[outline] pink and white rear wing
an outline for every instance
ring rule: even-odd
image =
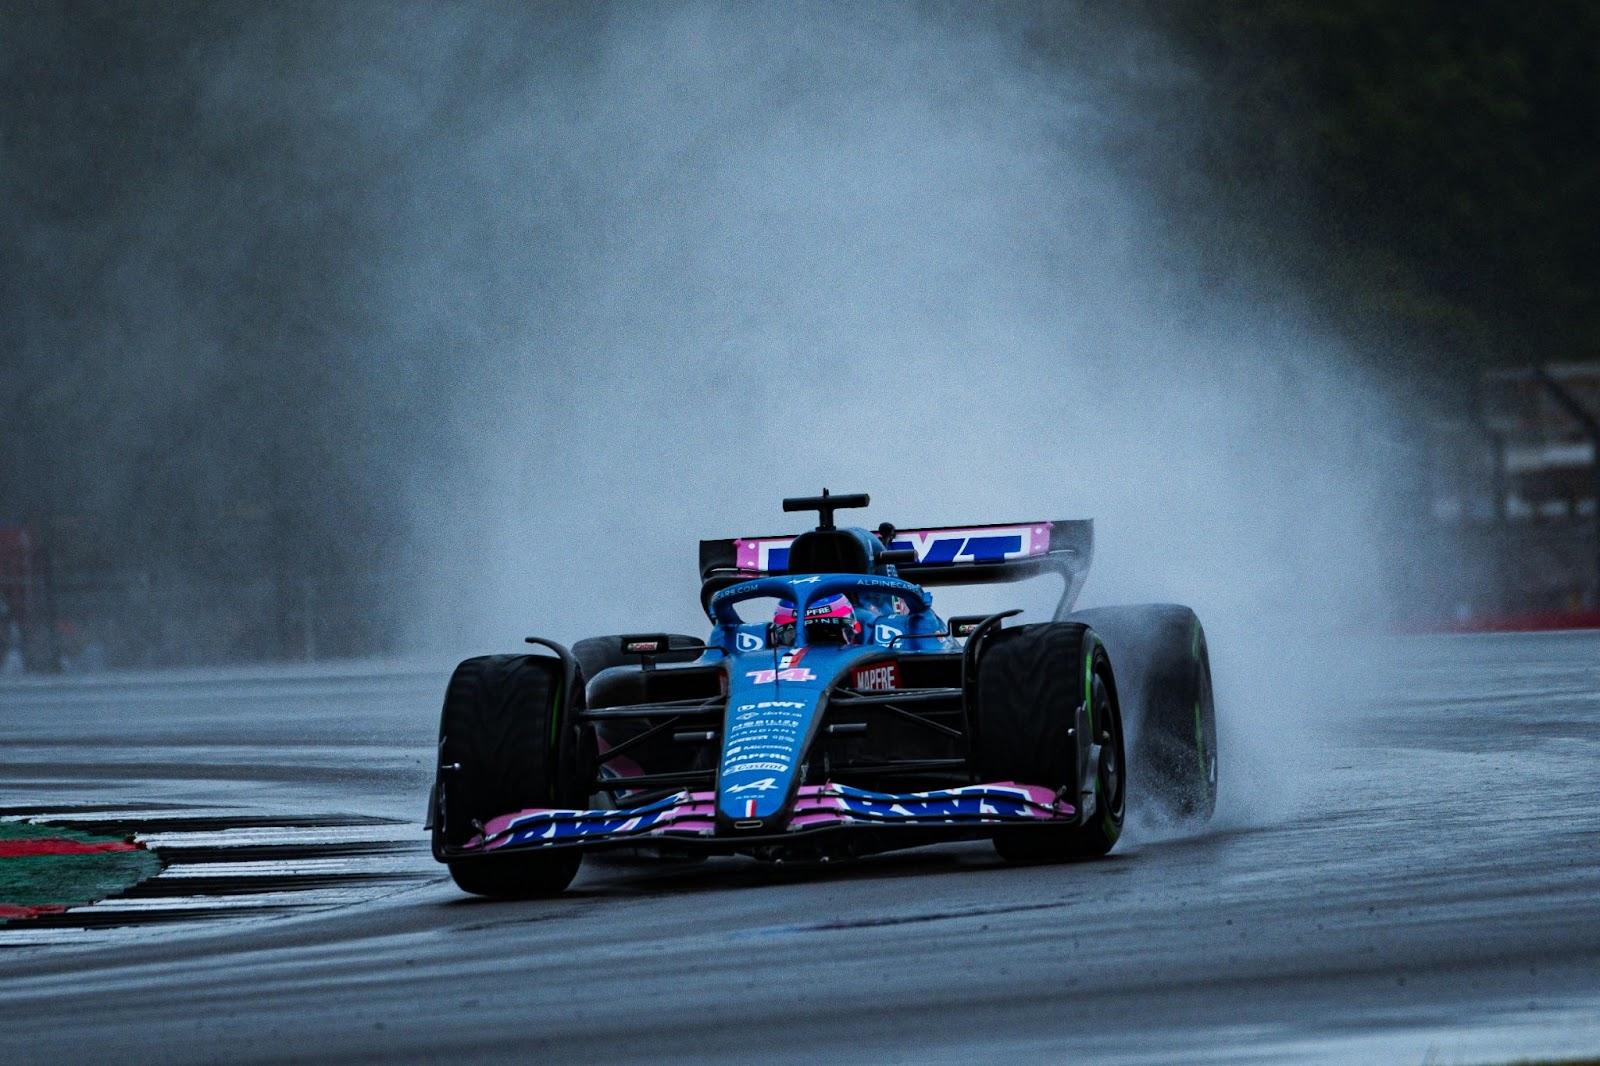
[[[896,531],[888,547],[916,552],[916,562],[897,565],[899,576],[924,586],[978,584],[1020,580],[1042,573],[1058,572],[1066,582],[1060,615],[1069,611],[1086,577],[1093,550],[1093,520],[1060,520],[967,526],[914,528]],[[762,536],[700,541],[700,566],[702,581],[787,572],[789,547],[795,536]]]

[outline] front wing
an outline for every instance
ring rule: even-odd
[[[1048,787],[1007,782],[969,785],[946,789],[902,794],[881,793],[828,782],[801,787],[786,832],[858,826],[981,826],[1075,821],[1077,810]],[[465,844],[463,852],[490,852],[505,848],[520,848],[652,838],[703,839],[715,836],[715,793],[684,791],[640,807],[608,810],[530,809],[490,819],[482,833]]]

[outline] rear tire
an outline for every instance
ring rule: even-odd
[[[978,671],[978,770],[982,781],[1008,780],[1057,788],[1081,810],[1085,783],[1092,781],[1095,809],[1078,826],[1003,828],[993,838],[999,855],[1010,862],[1052,862],[1104,856],[1116,844],[1122,830],[1126,792],[1125,753],[1115,683],[1105,648],[1089,626],[1068,622],[1021,627],[996,633],[980,659]]]
[[[1091,626],[1104,642],[1116,665],[1134,753],[1133,772],[1141,797],[1149,797],[1166,820],[1208,819],[1214,814],[1218,783],[1217,725],[1208,652],[1203,628],[1192,609],[1172,603],[1089,609],[1070,616]]]
[[[531,807],[586,807],[585,782],[578,764],[576,739],[567,725],[566,715],[580,694],[563,694],[561,661],[535,655],[498,655],[467,659],[457,667],[449,682],[441,718],[440,765],[460,768],[439,773],[438,831],[445,846],[458,848],[480,832],[484,821]],[[581,852],[565,849],[543,853],[531,852],[464,858],[447,863],[453,880],[465,892],[492,897],[513,898],[556,894],[568,887],[581,864]]]

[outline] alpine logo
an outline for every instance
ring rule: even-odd
[[[860,691],[887,691],[899,688],[898,667],[897,662],[892,661],[853,669],[852,687]]]
[[[764,792],[774,790],[778,788],[777,780],[772,777],[766,777],[755,781],[733,785],[728,790],[730,794],[735,794],[748,791]]]

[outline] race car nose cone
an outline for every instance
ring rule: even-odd
[[[778,831],[781,827],[778,823],[783,820],[780,815],[769,818],[730,818],[720,811],[716,820],[716,836],[738,836],[759,835]]]

